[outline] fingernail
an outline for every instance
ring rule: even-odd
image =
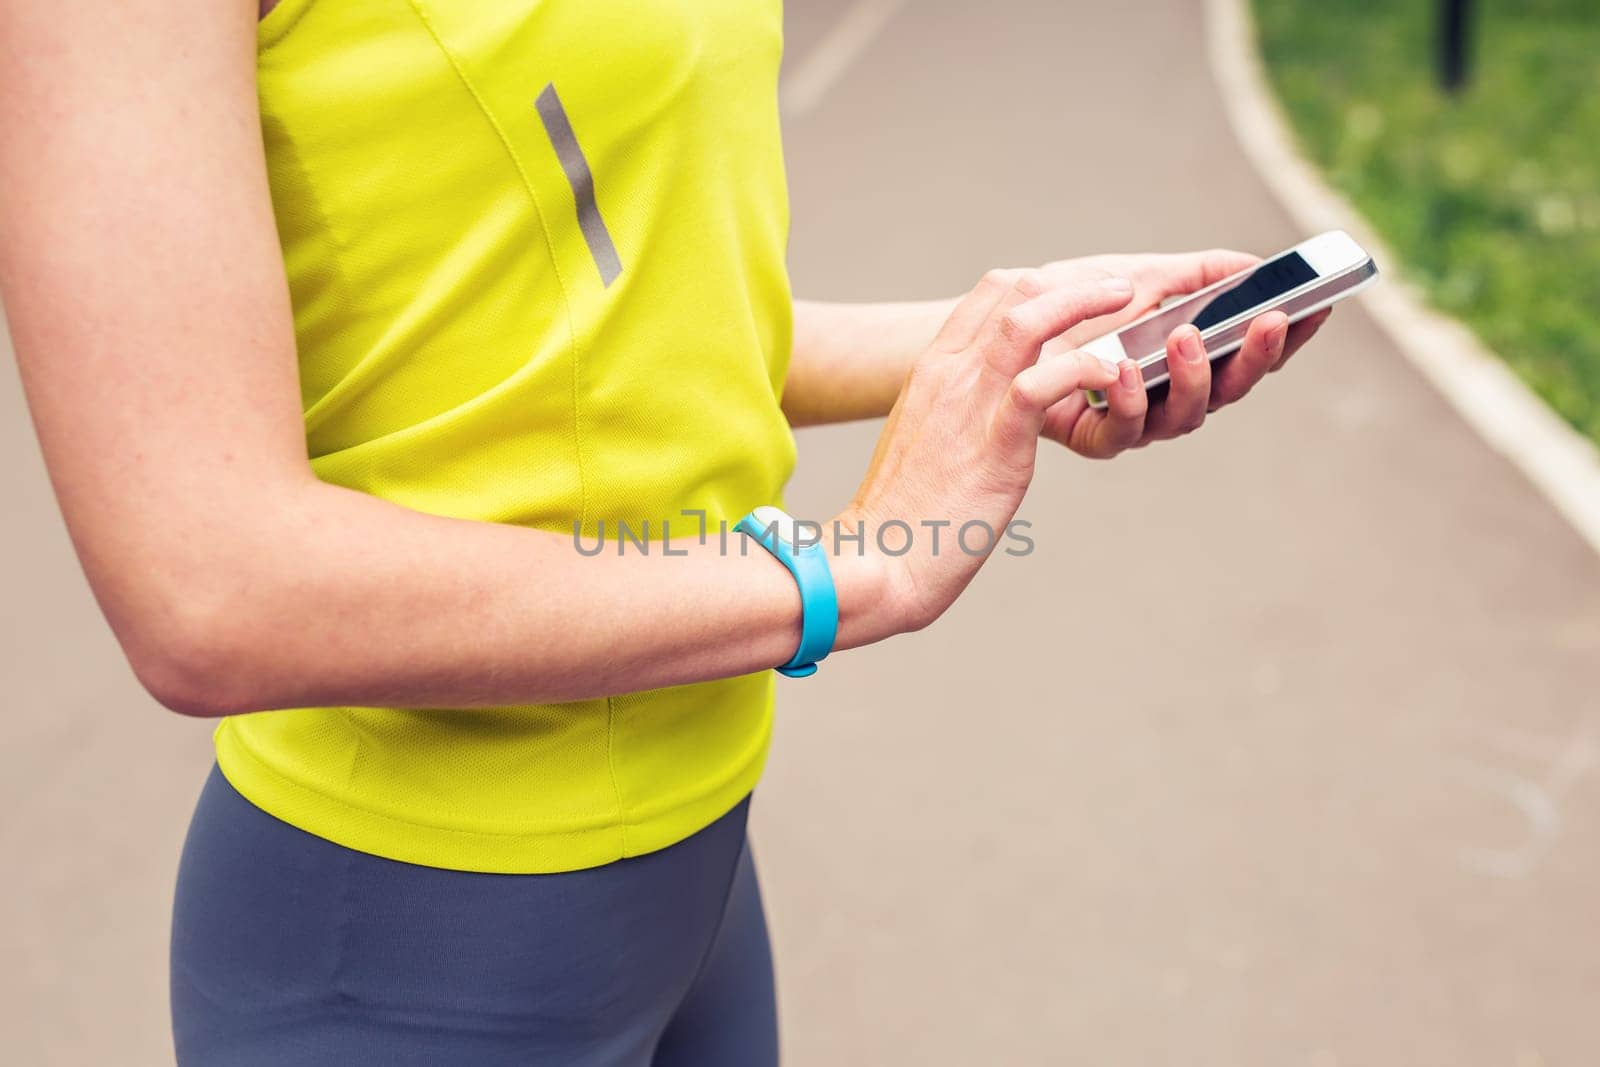
[[[1205,358],[1205,352],[1198,330],[1187,330],[1180,342],[1180,353],[1186,361],[1192,364],[1197,364],[1203,362]]]
[[[1132,360],[1124,360],[1120,365],[1118,372],[1119,381],[1121,386],[1127,389],[1136,389],[1139,384],[1139,371]]]
[[[1269,343],[1270,347],[1274,354],[1280,353],[1285,344],[1288,327],[1288,323],[1284,322],[1273,329],[1270,338]]]
[[[1101,280],[1101,285],[1106,289],[1114,293],[1123,294],[1131,293],[1133,289],[1130,279],[1119,277],[1112,277]]]

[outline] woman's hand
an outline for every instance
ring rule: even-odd
[[[955,300],[896,304],[836,304],[796,301],[793,352],[782,398],[784,411],[796,427],[886,415],[906,378],[906,368],[949,315]],[[1194,360],[1183,359],[1190,330],[1176,331],[1171,339],[1171,386],[1164,398],[1150,405],[1136,370],[1129,367],[1129,382],[1108,389],[1108,411],[1091,410],[1080,394],[1058,403],[1047,416],[1043,434],[1089,457],[1104,458],[1151,441],[1174,437],[1197,427],[1206,414],[1243,397],[1268,370],[1276,369],[1308,339],[1328,316],[1326,311],[1294,325],[1279,337],[1285,321],[1279,313],[1258,317],[1240,352],[1213,366],[1201,351]],[[1096,268],[1133,281],[1136,295],[1123,310],[1083,323],[1045,345],[1046,354],[1068,350],[1145,314],[1167,298],[1191,293],[1260,261],[1248,253],[1215,250],[1180,254],[1103,255],[1048,264],[1037,271],[1047,284]]]
[[[1078,264],[1038,270],[993,271],[955,306],[932,345],[915,360],[854,501],[838,520],[849,531],[864,530],[865,551],[878,552],[886,574],[886,629],[911,630],[930,624],[955,600],[1002,537],[1032,479],[1040,431],[1050,411],[1083,388],[1107,388],[1117,372],[1086,353],[1066,349],[1041,358],[1042,345],[1079,324],[1121,312],[1135,295],[1134,283],[1100,267]]]
[[[1124,361],[1117,382],[1107,389],[1107,408],[1092,409],[1081,391],[1061,400],[1048,411],[1042,434],[1090,458],[1110,458],[1124,450],[1191,432],[1202,424],[1207,414],[1244,397],[1266,373],[1277,370],[1313,335],[1330,314],[1326,310],[1291,326],[1282,312],[1269,312],[1252,321],[1240,351],[1212,366],[1194,326],[1179,327],[1167,340],[1170,389],[1161,400],[1151,403],[1133,361]],[[1130,279],[1136,288],[1134,298],[1116,314],[1080,324],[1046,347],[1047,352],[1070,349],[1146,314],[1168,297],[1191,293],[1259,262],[1259,257],[1236,251],[1215,250],[1183,254],[1105,255],[1048,264],[1042,269],[1047,277],[1065,275],[1088,268],[1104,270]]]

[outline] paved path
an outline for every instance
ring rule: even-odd
[[[785,684],[776,753],[757,805],[757,842],[776,937],[789,1062],[796,1065],[1155,1064],[1331,1067],[1336,1064],[1578,1065],[1600,1057],[1600,939],[1593,914],[1600,869],[1600,563],[1533,492],[1449,413],[1356,309],[1344,309],[1296,368],[1192,440],[1101,466],[1051,453],[1026,509],[1039,546],[1031,558],[997,561],[953,613],[932,630],[841,659],[810,682]],[[795,287],[806,296],[867,299],[955,293],[987,266],[1101,250],[1235,245],[1270,252],[1298,237],[1231,143],[1202,56],[1198,5],[906,2],[790,129]],[[207,726],[161,714],[133,683],[80,578],[37,459],[12,375],[0,375],[1,514],[0,670],[13,697],[8,741],[0,753],[0,939],[10,963],[0,981],[8,1059],[30,1064],[157,1064],[166,1059],[164,960],[168,898],[185,816],[208,764]],[[794,510],[826,515],[848,495],[874,434],[865,426],[804,433]],[[838,0],[790,5],[790,56],[803,58],[850,9]]]

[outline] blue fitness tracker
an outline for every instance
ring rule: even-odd
[[[799,523],[778,507],[760,506],[737,523],[735,529],[748,535],[780,561],[794,577],[802,599],[802,629],[799,647],[789,662],[774,669],[788,677],[806,677],[816,672],[817,664],[831,652],[837,635],[838,623],[837,596],[826,553],[821,544],[813,541],[801,544]]]

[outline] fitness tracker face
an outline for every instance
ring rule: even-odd
[[[757,537],[763,539],[777,538],[791,551],[798,551],[800,547],[800,531],[799,522],[781,509],[770,505],[763,505],[752,510],[748,519],[758,527]]]

